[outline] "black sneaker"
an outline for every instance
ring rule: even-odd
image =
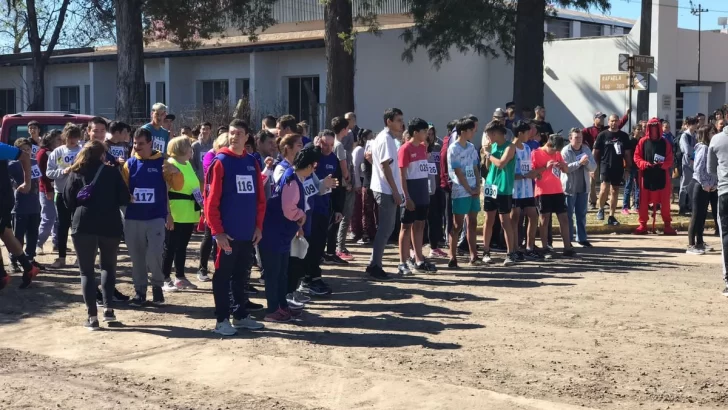
[[[458,263],[456,259],[452,259],[448,261],[448,268],[453,269],[457,269],[459,268]]]
[[[115,288],[114,287],[113,297],[113,301],[116,302],[127,302],[131,299],[129,296],[123,294]]]
[[[332,290],[321,278],[317,278],[309,282],[306,282],[304,285],[305,290],[307,290],[309,294],[317,296],[322,296],[332,294]]]
[[[33,261],[32,259],[31,264],[36,267],[41,271],[45,271],[45,266],[34,260]]]
[[[261,311],[265,309],[264,305],[260,304],[250,301],[249,300],[246,304],[245,308],[247,312],[257,312]]]
[[[577,243],[583,247],[587,248],[591,248],[594,246],[588,241],[581,241]]]
[[[103,301],[103,296],[100,290],[97,287],[96,299],[96,303],[97,307],[102,307],[104,306]]]
[[[379,281],[388,281],[392,279],[389,276],[382,268],[375,266],[368,266],[365,271],[369,274],[370,280]]]
[[[607,225],[617,226],[620,225],[619,221],[613,216],[609,216],[607,223]]]
[[[20,265],[17,261],[12,261],[11,263],[12,271],[15,273],[19,273],[23,271]]]
[[[576,253],[574,249],[573,248],[571,249],[567,249],[563,251],[563,256],[571,258],[576,257]]]
[[[136,307],[140,307],[146,304],[146,295],[140,292],[137,292],[134,297],[131,298],[128,303],[131,306]]]
[[[337,255],[335,254],[331,255],[325,254],[323,258],[327,259],[327,262],[334,265],[347,265],[350,264],[346,261],[342,259]]]
[[[524,253],[520,251],[515,251],[517,252],[514,252],[513,256],[516,262],[521,262],[525,261],[525,257]]]
[[[419,272],[426,273],[436,273],[437,269],[435,265],[427,261],[423,261],[415,264],[415,270]]]
[[[259,292],[256,288],[249,284],[249,286],[248,284],[244,290],[244,293],[250,295],[255,295],[259,293]]]
[[[155,305],[160,306],[164,304],[165,302],[164,293],[162,288],[158,286],[152,286],[152,290],[153,298],[152,303]]]
[[[106,309],[103,314],[103,321],[109,323],[113,323],[118,322],[113,309]]]
[[[84,323],[84,327],[90,331],[97,331],[100,329],[98,319],[95,317],[88,317]]]
[[[542,254],[535,250],[529,250],[527,249],[524,255],[526,259],[540,261],[544,259],[544,257]]]
[[[507,254],[505,258],[504,257],[503,266],[505,266],[505,267],[514,265],[516,263],[515,258],[513,254]]]

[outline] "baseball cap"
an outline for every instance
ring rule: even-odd
[[[601,118],[606,118],[607,116],[606,114],[602,114],[604,113],[597,111],[594,115],[594,119]]]
[[[166,119],[172,121],[174,121],[176,118],[177,117],[173,114],[169,114],[169,113],[166,115]]]
[[[498,108],[494,111],[493,116],[494,117],[505,117],[505,114],[501,108]]]

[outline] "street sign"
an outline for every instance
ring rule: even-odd
[[[634,89],[640,91],[649,89],[648,88],[648,77],[644,76],[641,74],[636,74],[635,73],[633,85],[634,83]]]
[[[628,54],[619,54],[619,56],[618,71],[623,72],[628,72],[629,70],[629,59],[630,55]]]
[[[628,89],[629,79],[629,74],[601,74],[600,77],[600,91],[622,91]]]
[[[634,63],[634,72],[645,73],[654,73],[654,57],[649,56],[633,55]]]

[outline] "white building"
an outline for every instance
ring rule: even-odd
[[[323,37],[323,12],[318,0],[280,0],[274,14],[280,23],[268,30],[254,44],[239,36],[230,36],[209,42],[196,50],[181,50],[171,44],[155,44],[145,49],[145,73],[148,106],[158,101],[166,103],[183,123],[205,106],[227,98],[232,106],[240,97],[248,96],[257,115],[290,113],[301,119],[308,119],[316,130],[325,104],[326,64]],[[404,111],[406,117],[420,116],[442,128],[451,119],[470,112],[484,119],[512,98],[513,68],[506,60],[453,52],[451,60],[435,71],[424,52],[418,52],[411,65],[401,60],[404,43],[399,36],[413,22],[402,13],[402,1],[392,0],[380,11],[381,36],[361,32],[356,41],[355,103],[360,126],[378,129],[384,108],[396,106]],[[616,72],[618,53],[636,53],[639,30],[634,21],[559,9],[558,17],[546,22],[544,29],[556,39],[545,45],[545,102],[550,120],[556,130],[591,123],[593,111],[622,112],[626,105],[625,92],[599,92],[599,75]],[[46,108],[113,117],[115,103],[116,61],[115,49],[111,47],[59,53],[53,56],[46,72]],[[678,0],[654,0],[653,51],[657,68],[651,84],[651,113],[672,119],[682,103],[682,85],[692,85],[697,79],[697,32],[677,28],[677,9],[659,4],[676,5]],[[702,80],[712,88],[687,91],[684,104],[700,101],[705,110],[725,102],[728,67],[718,45],[728,40],[725,34],[703,32]],[[29,56],[0,56],[0,113],[20,111],[27,104],[32,73]]]

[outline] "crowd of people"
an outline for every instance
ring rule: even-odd
[[[595,113],[592,127],[571,129],[566,137],[552,131],[542,106],[517,117],[513,102],[496,111],[483,129],[479,151],[474,143],[480,120],[472,114],[449,122],[441,140],[433,125],[418,117],[405,122],[401,109],[386,109],[380,133],[358,127],[355,113],[334,117],[329,126],[311,139],[307,124],[289,115],[264,118],[259,131],[237,118],[213,134],[213,124],[205,122],[174,136],[172,117],[162,103],[153,105],[150,123],[135,129],[124,123],[95,117],[84,127],[70,124],[41,136],[39,123],[28,123],[29,137],[16,140],[13,146],[0,143],[0,235],[11,257],[11,269],[22,274],[21,288],[26,289],[44,267],[36,261],[50,238],[56,257],[47,269],[66,268],[70,231],[88,313],[83,325],[92,330],[99,329],[98,307],[105,322],[116,322],[113,303],[164,305],[166,293],[198,288],[186,275],[187,249],[195,231],[202,235],[196,281],[212,283],[217,334],[232,335],[240,329],[259,329],[264,326],[249,313],[265,310],[266,322],[285,322],[300,316],[311,298],[332,294],[332,288],[322,277],[322,264],[343,265],[355,260],[346,243],[372,246],[366,272],[371,280],[390,280],[382,261],[386,245],[393,240],[398,246],[398,276],[437,272],[437,259],[451,269],[459,268],[458,256],[466,256],[469,266],[496,264],[495,252],[503,253],[503,266],[555,258],[552,215],[559,224],[564,257],[575,257],[574,244],[590,248],[585,221],[589,204],[608,225],[619,225],[616,212],[620,186],[625,185],[622,215],[639,209],[639,225],[634,234],[648,234],[649,211],[662,213],[665,235],[675,235],[670,214],[673,174],[680,177],[680,213],[691,213],[688,253],[701,254],[711,249],[702,238],[709,203],[722,233],[728,204],[728,132],[718,111],[707,123],[702,115],[685,118],[682,132],[673,138],[667,121],[655,119],[637,124],[631,136],[621,130],[630,117]],[[134,296],[125,296],[115,288],[119,248],[123,241],[130,257]],[[250,278],[252,267],[259,267],[267,305],[254,303],[248,296],[258,293]],[[478,252],[477,228],[483,209],[482,252]],[[0,290],[11,282],[3,264],[0,274]],[[215,271],[207,270],[212,257]],[[151,299],[147,296],[151,273]],[[94,276],[100,270],[100,287]]]

